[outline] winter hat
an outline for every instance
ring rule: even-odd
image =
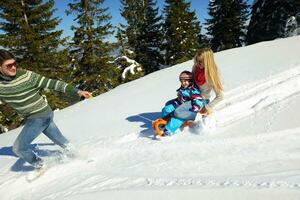
[[[187,80],[192,81],[192,73],[189,71],[184,71],[180,73],[179,78],[180,82],[182,80]]]

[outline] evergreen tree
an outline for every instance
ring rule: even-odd
[[[133,1],[129,0],[121,0],[122,7],[121,14],[127,22],[127,26],[121,24],[122,31],[127,37],[128,46],[136,55],[136,60],[143,65],[144,69],[147,74],[152,72],[158,70],[160,65],[163,63],[163,59],[161,53],[162,34],[161,27],[162,26],[161,21],[162,17],[158,15],[158,8],[155,8],[157,2],[152,0],[138,0]]]
[[[221,50],[228,49],[241,46],[244,44],[246,36],[246,23],[248,16],[248,7],[247,3],[242,0],[212,0],[209,2],[208,13],[210,16],[210,18],[206,20],[207,30],[207,34],[211,36],[210,41],[211,48],[215,51],[219,51]]]
[[[160,69],[159,66],[163,64],[163,57],[161,52],[162,46],[162,22],[161,24],[162,17],[158,15],[158,8],[159,7],[155,8],[157,2],[152,0],[143,0],[144,2],[143,6],[144,10],[142,11],[143,15],[141,26],[141,31],[138,37],[139,44],[136,49],[137,55],[137,61],[143,65],[145,69],[146,75],[152,72]]]
[[[204,48],[209,46],[209,40],[207,36],[208,35],[201,34],[201,32],[198,36],[199,49],[200,48]]]
[[[110,22],[111,16],[107,12],[108,8],[103,8],[103,4],[104,0],[73,0],[73,3],[69,3],[69,8],[66,14],[74,14],[78,25],[70,27],[74,32],[74,36],[70,45],[71,48],[70,53],[73,60],[74,73],[73,74],[74,82],[78,84],[79,88],[90,91],[97,95],[114,87],[117,83],[116,77],[117,77],[115,68],[111,62],[112,60],[110,53],[114,48],[112,43],[106,41],[107,37],[113,34],[112,26]]]
[[[117,40],[116,44],[118,48],[118,52],[119,52],[118,56],[127,56],[128,58],[128,51],[130,48],[128,42],[128,38],[124,30],[124,29],[123,25],[120,25],[122,26],[117,28],[117,32],[116,36]]]
[[[0,34],[0,45],[11,51],[18,59],[18,63],[20,66],[51,77],[63,77],[62,72],[66,72],[66,65],[68,64],[67,55],[67,50],[58,50],[64,43],[66,39],[61,39],[62,30],[55,30],[60,21],[60,19],[53,17],[54,8],[54,0],[42,1],[44,0],[0,0],[0,18],[4,20],[0,20],[0,28],[3,34]]]
[[[247,43],[250,44],[256,43],[262,41],[272,40],[281,37],[285,37],[285,29],[286,23],[288,18],[296,13],[299,8],[299,0],[256,0],[252,6],[251,19],[248,27],[247,38]]]
[[[196,15],[194,11],[190,11],[190,3],[185,2],[185,0],[166,0],[166,4],[164,8],[165,18],[164,27],[163,25],[164,33],[164,39],[165,61],[167,65],[171,65],[183,62],[188,60],[192,58],[197,50],[200,46],[199,44],[200,34],[201,30],[200,23],[197,19]]]
[[[135,49],[138,45],[138,42],[137,37],[141,30],[141,25],[142,21],[140,17],[141,15],[142,17],[141,9],[142,11],[142,5],[141,0],[120,0],[121,4],[121,16],[125,19],[127,23],[126,25],[122,24],[120,24],[120,30],[119,28],[120,34],[124,35],[123,36],[123,40],[128,50],[132,51],[136,54]]]

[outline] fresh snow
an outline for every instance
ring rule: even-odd
[[[296,36],[220,52],[215,54],[225,88],[225,99],[218,106],[205,127],[186,128],[175,136],[154,140],[150,122],[158,117],[161,109],[166,101],[176,96],[176,90],[179,86],[178,75],[182,70],[191,70],[193,60],[147,75],[142,78],[122,85],[106,93],[92,99],[83,101],[65,109],[55,112],[55,121],[65,135],[76,145],[79,155],[76,159],[58,163],[51,167],[38,179],[30,183],[25,180],[33,168],[14,156],[11,147],[21,128],[0,135],[0,200],[17,199],[43,200],[54,199],[72,200],[87,199],[197,199],[270,199],[299,199],[300,193],[300,64],[300,36]],[[47,162],[52,163],[59,149],[44,136],[40,136],[32,146]]]
[[[133,76],[135,73],[135,68],[138,72],[142,70],[142,69],[139,63],[134,60],[129,58],[126,56],[120,56],[122,57],[118,57],[115,61],[123,59],[124,60],[130,65],[124,69],[121,76],[123,80],[126,78],[126,75],[129,71]],[[117,67],[119,68],[123,67],[121,66],[121,65]]]

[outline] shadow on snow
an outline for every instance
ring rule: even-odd
[[[144,137],[148,138],[153,139],[154,135],[155,135],[153,131],[152,124],[153,121],[160,117],[161,112],[152,112],[148,113],[143,113],[125,118],[130,122],[141,122],[143,123],[140,127],[143,129],[139,134],[140,137]]]
[[[53,143],[39,143],[37,144],[31,144],[29,147],[29,149],[33,150],[38,156],[43,157],[56,155],[61,152],[58,150],[47,150],[41,149],[38,147],[45,146],[52,146],[56,145]],[[11,167],[11,171],[19,172],[21,171],[25,172],[34,170],[34,167],[33,167],[24,161],[23,159],[19,158]],[[0,148],[0,156],[8,156],[18,158],[14,153],[11,146],[8,147],[4,147]]]

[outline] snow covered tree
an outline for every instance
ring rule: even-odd
[[[235,47],[239,47],[243,45],[246,37],[246,23],[248,16],[248,7],[247,3],[243,0],[212,0],[209,2],[208,13],[210,16],[210,18],[206,20],[207,30],[207,34],[211,36],[210,40],[210,44],[213,50],[216,51],[233,48]]]
[[[114,62],[118,69],[122,70],[121,75],[121,81],[124,82],[122,83],[131,81],[141,77],[142,76],[144,76],[144,72],[142,69],[141,65],[135,60],[130,58],[131,57],[135,57],[134,53],[132,51],[132,54],[128,53],[126,54],[129,56],[123,56],[117,57],[114,61]]]
[[[117,37],[118,41],[117,44],[119,47],[119,55],[115,58],[114,63],[116,66],[119,71],[120,69],[121,78],[120,76],[121,83],[132,81],[145,75],[145,71],[142,68],[141,64],[136,61],[136,54],[132,51],[130,49],[128,45],[127,38],[127,37],[124,32],[119,27],[117,33]]]
[[[73,0],[73,3],[69,3],[69,9],[67,10],[67,14],[74,14],[77,25],[72,26],[71,28],[74,32],[74,36],[70,45],[70,55],[74,60],[73,64],[74,72],[73,74],[74,82],[78,84],[79,88],[86,90],[91,91],[96,95],[109,90],[117,84],[117,72],[111,61],[112,59],[110,52],[114,49],[113,44],[107,41],[107,37],[113,34],[112,26],[110,22],[111,16],[107,12],[108,8],[103,8],[103,4],[104,0]]]
[[[298,8],[299,10],[299,0],[256,0],[252,6],[251,19],[248,28],[247,39],[247,43],[249,44],[258,43],[256,42],[271,40],[285,36],[285,29],[288,18],[296,14]]]
[[[155,9],[157,2],[153,0],[121,0],[122,7],[121,10],[121,14],[125,19],[127,21],[127,25],[121,25],[122,29],[122,33],[126,35],[127,39],[127,44],[128,48],[136,54],[136,61],[140,63],[143,67],[146,73],[150,73],[159,69],[159,67],[163,62],[163,58],[161,54],[162,35],[161,30],[161,16],[158,15],[158,8]]]
[[[171,65],[183,62],[188,60],[192,58],[199,47],[200,47],[199,42],[200,34],[201,30],[200,23],[197,19],[196,15],[194,11],[190,11],[191,4],[183,0],[165,0],[166,5],[164,6],[165,20],[163,27],[164,31],[164,43],[165,57],[165,61],[167,65]]]
[[[300,35],[300,12],[298,13],[297,13],[293,16],[292,16],[289,18],[288,18],[285,29],[285,37],[296,36],[296,35]]]
[[[135,52],[135,49],[138,44],[137,39],[137,33],[139,33],[138,18],[138,13],[141,8],[140,4],[136,1],[128,0],[121,0],[121,14],[127,22],[127,25],[121,24],[118,28],[116,38],[117,36],[117,45],[119,49],[119,55],[115,58],[114,63],[118,70],[120,70],[120,78],[119,78],[121,82],[126,82],[142,77],[144,74],[144,70],[142,69],[140,64],[135,64],[137,63],[136,58],[137,56]],[[135,71],[138,67],[139,71]],[[131,73],[126,73],[129,71]]]

